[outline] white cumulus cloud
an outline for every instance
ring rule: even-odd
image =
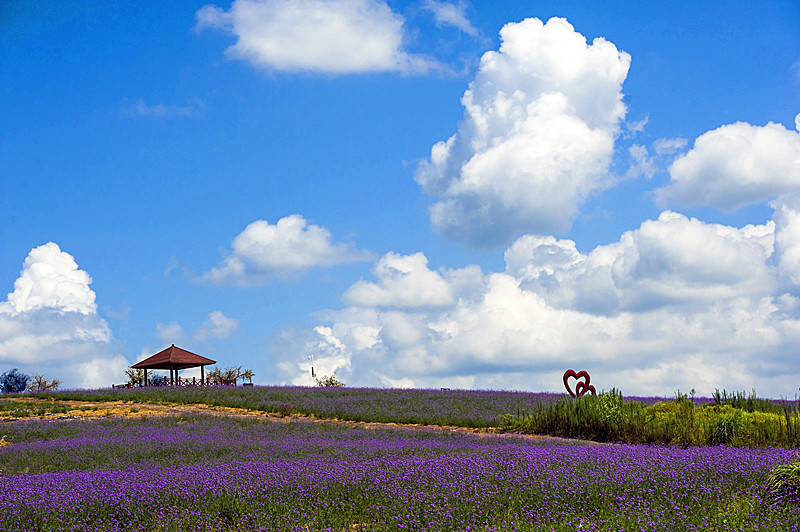
[[[597,247],[587,255],[580,254],[572,241],[530,236],[521,237],[506,252],[507,271],[522,281],[524,288],[540,295],[556,308],[569,308],[591,313],[613,315],[627,311],[638,312],[667,306],[700,305],[743,297],[756,297],[773,292],[776,275],[767,260],[773,253],[774,223],[758,226],[747,226],[740,229],[717,224],[709,224],[666,210],[657,219],[644,222],[638,229],[624,233],[617,243]]]
[[[657,198],[663,203],[673,202],[682,205],[707,205],[726,210],[733,210],[746,205],[767,200],[781,194],[797,190],[800,186],[800,132],[788,130],[782,125],[770,122],[764,126],[757,126],[743,122],[736,122],[707,132],[697,138],[692,149],[675,160],[669,168],[670,180],[669,184],[657,192]]]
[[[19,313],[44,308],[55,309],[67,312],[74,312],[86,315],[96,313],[95,295],[89,286],[92,281],[88,274],[80,269],[72,256],[60,250],[57,244],[50,242],[32,249],[25,261],[19,278],[14,282],[14,291],[8,295],[7,303],[13,311]]]
[[[336,74],[387,71],[410,73],[422,72],[437,67],[434,61],[407,52],[404,48],[404,18],[381,0],[234,0],[228,12],[212,4],[202,7],[196,14],[196,29],[215,28],[234,34],[238,41],[225,51],[229,57],[248,61],[255,66],[272,70],[295,72],[303,71]]]
[[[119,379],[128,363],[123,357],[115,353],[111,346],[111,333],[104,319],[97,314],[94,291],[89,286],[92,281],[88,273],[80,269],[72,256],[61,250],[57,244],[50,242],[31,250],[14,285],[14,289],[0,305],[0,363],[8,369],[14,366],[27,373],[44,373],[47,377],[60,379],[64,387],[92,387],[107,386]],[[89,365],[97,369],[88,372]]]
[[[552,18],[545,24],[534,18],[505,25],[500,32],[502,43],[499,51],[484,54],[477,74],[462,98],[464,117],[453,136],[432,146],[430,160],[420,164],[415,178],[427,193],[441,199],[430,207],[433,227],[449,238],[465,240],[476,245],[492,245],[505,242],[522,232],[548,233],[566,231],[587,196],[612,184],[607,174],[615,140],[626,112],[622,99],[622,88],[630,63],[630,57],[605,39],[597,38],[591,44],[564,19]]]
[[[349,352],[344,345],[334,336],[331,327],[318,326],[311,331],[296,331],[292,338],[287,339],[287,344],[299,349],[303,355],[301,360],[296,362],[287,360],[279,363],[279,370],[285,375],[290,376],[287,382],[296,385],[312,386],[316,384],[315,380],[326,376],[337,375],[340,379],[351,371]],[[314,353],[313,361],[307,354]]]
[[[385,255],[377,262],[372,271],[378,282],[359,281],[350,287],[343,295],[343,299],[349,303],[361,306],[411,307],[444,306],[453,304],[458,296],[458,292],[471,285],[482,283],[482,273],[478,267],[472,266],[464,269],[439,272],[430,270],[427,265],[428,261],[424,254],[420,252],[412,255],[401,255],[390,252]]]
[[[355,249],[352,244],[332,243],[330,231],[326,227],[310,224],[299,214],[282,217],[275,225],[261,219],[251,223],[232,241],[233,252],[219,265],[202,276],[205,281],[217,284],[255,285],[267,283],[275,278],[282,278],[314,267],[331,266],[338,264],[368,260],[372,257],[371,253]]]
[[[736,227],[707,223],[669,210],[622,235],[619,241],[582,253],[572,241],[549,236],[523,235],[505,251],[506,271],[483,274],[465,284],[446,270],[430,271],[423,255],[386,255],[378,262],[403,264],[406,270],[385,272],[385,264],[373,270],[377,280],[367,291],[363,279],[349,288],[346,308],[317,314],[325,324],[326,345],[335,345],[336,360],[349,384],[367,386],[375,385],[496,387],[559,391],[564,369],[588,369],[599,389],[615,386],[630,394],[673,395],[677,388],[693,388],[708,396],[716,388],[756,390],[771,396],[793,395],[800,372],[794,363],[800,325],[800,196],[785,196],[773,202],[775,217],[765,224]],[[295,353],[314,353],[316,333],[297,334],[295,343],[285,337],[274,353],[283,360],[280,368],[287,382],[300,378],[301,364]],[[439,305],[414,306],[403,300],[423,301],[421,286],[437,286],[437,293],[458,295],[439,299]],[[424,282],[409,285],[391,281],[411,275]]]

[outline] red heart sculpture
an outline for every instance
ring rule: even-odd
[[[587,371],[583,370],[576,373],[573,369],[568,369],[563,376],[563,382],[566,389],[573,398],[580,397],[589,391],[594,395],[596,395],[596,391],[594,386],[590,384],[590,377]],[[578,380],[574,393],[568,382],[570,378],[574,378]]]

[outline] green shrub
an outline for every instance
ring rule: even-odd
[[[732,445],[736,439],[740,436],[744,429],[741,410],[735,409],[730,409],[730,411],[719,414],[711,418],[707,442],[710,445]]]

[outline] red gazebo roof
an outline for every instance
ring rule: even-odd
[[[217,362],[180,348],[173,345],[156,354],[131,366],[132,368],[151,369],[181,369],[214,364]]]

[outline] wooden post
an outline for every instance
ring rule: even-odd
[[[148,385],[147,376],[147,370],[148,369],[144,368],[144,381],[143,385],[146,386]]]
[[[205,385],[204,378],[204,365],[201,365],[201,386],[203,386]]]

